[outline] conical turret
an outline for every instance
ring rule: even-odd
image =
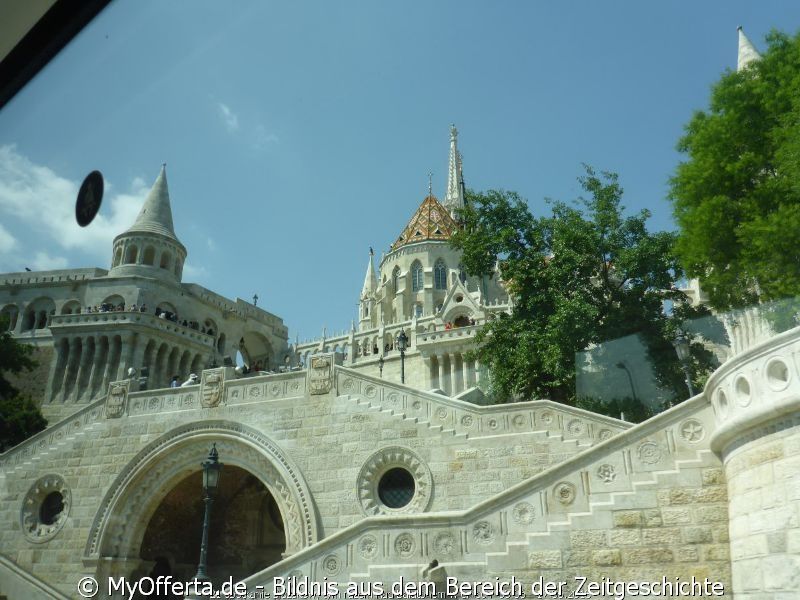
[[[114,239],[112,265],[109,276],[124,276],[135,275],[155,277],[180,282],[187,251],[175,235],[165,166],[163,165],[133,225]]]
[[[743,32],[743,29],[740,25],[737,29],[738,33],[738,46],[737,67],[737,71],[741,71],[753,62],[758,60],[762,57],[750,41]]]

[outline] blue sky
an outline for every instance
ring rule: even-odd
[[[259,296],[259,305],[285,319],[292,341],[348,329],[354,316],[370,245],[380,254],[397,236],[427,193],[428,173],[433,172],[433,194],[444,197],[450,123],[457,124],[467,186],[476,189],[502,188],[519,192],[539,215],[547,210],[544,198],[575,199],[583,163],[619,173],[629,210],[651,209],[651,229],[672,228],[666,184],[680,158],[674,147],[693,111],[707,106],[710,87],[726,69],[735,69],[738,24],[760,50],[772,27],[793,34],[800,28],[800,2],[691,1],[456,2],[326,2],[116,0],[0,113],[0,271],[110,265],[112,238],[131,225],[162,163],[166,162],[176,233],[189,250],[185,278],[231,298]],[[96,168],[103,172],[108,190],[98,219],[85,230],[74,224],[74,197],[83,177]]]

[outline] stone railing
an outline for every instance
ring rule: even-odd
[[[9,468],[33,458],[41,452],[63,440],[68,436],[79,432],[89,425],[102,419],[104,414],[104,406],[106,402],[105,396],[79,410],[60,422],[32,436],[15,447],[0,455],[0,467]]]
[[[786,418],[800,421],[800,366],[798,359],[800,355],[800,326],[753,346],[726,362],[710,378],[706,387],[706,393],[712,403],[718,427],[711,444],[715,451],[720,452],[735,438],[744,435],[747,430],[775,419]]]
[[[412,390],[384,379],[376,378],[342,366],[336,366],[336,388],[338,393],[362,397],[372,404],[411,418],[417,418],[472,437],[520,433],[535,430],[546,430],[551,433],[561,433],[565,438],[572,439],[586,438],[596,440],[604,440],[630,428],[631,424],[585,410],[546,400],[539,400],[517,403],[488,406],[482,406],[430,392]]]
[[[136,311],[110,311],[104,312],[75,314],[65,315],[54,315],[50,317],[50,327],[81,327],[90,326],[95,327],[105,325],[116,327],[127,325],[143,325],[151,328],[181,336],[203,345],[213,347],[215,342],[214,337],[189,327],[148,313],[143,313]]]

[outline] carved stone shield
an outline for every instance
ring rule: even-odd
[[[328,393],[332,389],[333,375],[333,366],[334,362],[331,354],[325,355],[311,356],[311,364],[308,373],[308,386],[310,395],[319,395]]]

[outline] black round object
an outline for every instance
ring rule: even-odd
[[[102,174],[96,170],[90,173],[84,180],[80,188],[77,198],[75,211],[77,223],[82,227],[85,227],[91,223],[97,214],[101,204],[104,191],[104,183]]]

